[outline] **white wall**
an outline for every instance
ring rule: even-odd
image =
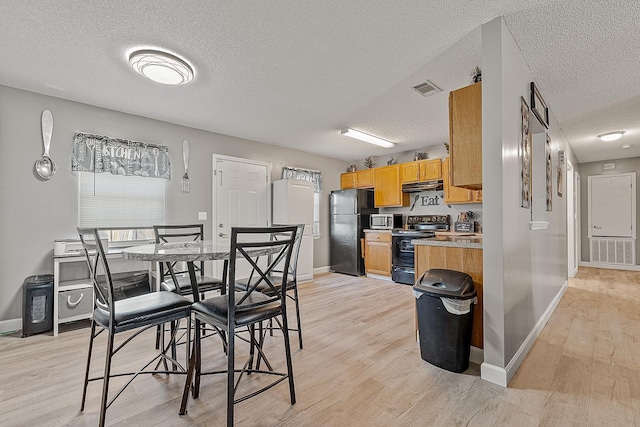
[[[321,238],[314,240],[314,268],[329,266],[328,201],[331,190],[339,188],[339,175],[347,169],[347,163],[297,151],[185,127],[6,87],[0,85],[0,234],[2,241],[0,251],[0,322],[21,317],[21,285],[28,275],[53,273],[52,253],[54,239],[75,238],[77,222],[77,178],[71,171],[71,153],[73,133],[79,131],[167,145],[173,161],[173,179],[167,183],[166,223],[198,223],[198,211],[208,212],[211,219],[212,172],[211,166],[214,153],[272,162],[272,180],[280,179],[281,169],[285,165],[319,170],[323,173],[324,191],[321,201]],[[54,117],[54,127],[50,153],[58,167],[57,174],[49,181],[39,181],[34,171],[34,163],[42,154],[42,142],[40,122],[41,112],[45,109],[51,110]],[[191,142],[190,174],[192,192],[185,194],[181,193],[180,178],[182,174],[182,140],[186,138]],[[211,221],[204,221],[206,237],[211,235]]]
[[[555,172],[553,192],[553,211],[541,213],[549,223],[547,230],[530,231],[531,210],[520,207],[520,167],[518,153],[521,130],[520,96],[524,97],[529,106],[529,84],[534,78],[501,16],[482,26],[483,110],[483,190],[484,256],[484,324],[485,344],[482,377],[506,386],[529,349],[537,330],[546,320],[567,279],[566,197],[557,197]],[[567,144],[555,119],[550,111],[553,168],[556,172],[558,150],[564,150]],[[541,170],[534,165],[534,173],[544,173],[544,166]],[[537,120],[532,114],[531,121]]]

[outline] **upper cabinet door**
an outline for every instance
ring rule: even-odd
[[[420,178],[420,164],[417,160],[412,162],[409,162],[400,164],[401,174],[401,184],[419,182]]]
[[[347,173],[343,173],[340,177],[340,181],[341,189],[349,189],[356,188],[356,173],[354,172],[349,172]]]
[[[356,172],[356,187],[359,188],[365,189],[374,187],[374,182],[373,171],[372,167],[367,169],[364,169]]]
[[[442,179],[442,163],[440,159],[434,159],[432,160],[423,160],[419,162],[420,166],[420,181],[427,181],[438,180]]]
[[[477,190],[482,189],[482,83],[480,82],[449,93],[450,142],[451,174],[451,185]]]
[[[445,158],[442,166],[443,172],[444,196],[446,204],[455,204],[478,203],[482,202],[482,191],[476,191],[461,187],[455,187],[450,184],[450,173],[449,164],[450,158]]]
[[[409,205],[409,193],[403,193],[402,190],[400,172],[400,165],[395,165],[387,166],[374,169],[374,195],[375,207],[400,207]]]

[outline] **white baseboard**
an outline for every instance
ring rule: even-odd
[[[22,329],[22,321],[21,317],[16,319],[12,319],[1,321],[0,322],[0,334],[17,331]]]
[[[314,268],[313,270],[313,274],[316,275],[328,273],[330,272],[330,268],[329,266],[325,266],[325,267]]]
[[[581,261],[579,264],[580,266],[596,268],[609,269],[621,270],[634,271],[640,271],[640,265],[633,265],[613,264],[603,263],[591,262]]]
[[[529,352],[535,341],[548,321],[550,317],[559,303],[568,286],[568,281],[565,281],[562,287],[522,344],[505,369],[486,363],[481,364],[481,378],[488,381],[506,388],[508,383],[513,377]]]
[[[481,378],[487,381],[503,387],[507,387],[507,373],[505,369],[486,363],[488,362],[483,362],[481,366]]]

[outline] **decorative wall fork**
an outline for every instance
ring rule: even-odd
[[[189,142],[186,138],[183,142],[183,157],[185,172],[181,179],[182,193],[189,193],[190,189],[190,185],[188,173],[189,154],[190,150],[189,146]]]

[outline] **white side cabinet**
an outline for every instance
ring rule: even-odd
[[[53,323],[53,335],[57,337],[60,324],[91,318],[94,306],[93,286],[89,277],[89,272],[85,255],[80,253],[53,255],[54,268]],[[111,251],[107,255],[111,269],[112,275],[118,272],[133,272],[148,269],[151,280],[154,275],[148,263],[124,260],[122,256],[122,247]]]
[[[59,324],[89,318],[91,317],[93,310],[93,287],[89,278],[88,269],[86,265],[86,257],[82,254],[74,254],[70,255],[54,255],[53,259],[54,263],[54,290],[53,301],[54,305],[53,314],[53,334],[57,337]],[[62,272],[67,269],[86,271],[86,277],[78,279],[60,280],[68,276]],[[67,275],[74,276],[73,272]]]

